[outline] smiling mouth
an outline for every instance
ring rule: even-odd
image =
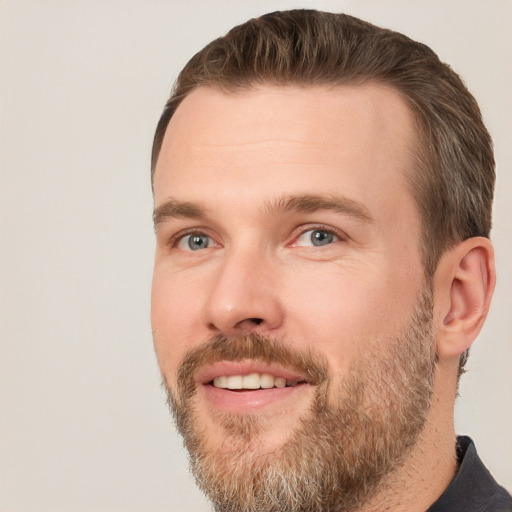
[[[280,389],[288,387],[293,387],[306,382],[303,380],[288,380],[283,377],[278,377],[268,373],[255,373],[257,372],[244,375],[228,375],[215,377],[212,381],[208,382],[208,384],[216,388],[224,389],[234,391],[246,391],[277,388]]]
[[[241,361],[223,361],[216,363],[200,372],[196,377],[196,385],[200,395],[205,398],[205,403],[217,410],[228,413],[245,414],[256,412],[261,412],[268,407],[273,407],[276,414],[285,406],[285,401],[309,396],[309,393],[299,392],[312,388],[312,383],[308,381],[306,376],[294,370],[258,361],[248,359]]]

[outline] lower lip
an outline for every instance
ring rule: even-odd
[[[226,412],[254,412],[273,405],[283,406],[283,401],[289,400],[298,393],[304,393],[306,387],[310,387],[306,384],[299,384],[292,387],[264,389],[241,391],[233,391],[222,388],[217,388],[208,384],[200,387],[200,393],[203,393],[207,401],[216,408]]]

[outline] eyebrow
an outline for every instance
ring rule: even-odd
[[[290,195],[279,197],[275,199],[265,201],[264,206],[265,213],[270,217],[292,213],[310,213],[318,211],[330,211],[352,217],[367,223],[373,223],[374,220],[367,208],[359,202],[343,196],[303,195],[296,196]],[[160,224],[165,221],[172,218],[179,218],[200,219],[205,218],[207,214],[207,210],[196,203],[179,201],[170,197],[169,199],[154,209],[153,218],[155,228]]]
[[[304,195],[298,196],[285,196],[266,202],[265,206],[267,213],[271,216],[295,212],[304,213],[320,211],[330,211],[353,217],[366,223],[373,223],[374,220],[367,207],[359,202],[344,196]]]
[[[154,209],[153,214],[154,227],[167,220],[173,218],[189,218],[196,219],[205,217],[206,213],[205,209],[192,202],[182,202],[171,198],[166,201]]]

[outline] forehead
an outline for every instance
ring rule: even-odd
[[[207,87],[201,87],[192,92],[178,108],[170,122],[164,138],[154,177],[155,205],[172,195],[184,200],[194,200],[203,193],[205,182],[215,185],[220,192],[235,189],[239,198],[253,199],[257,194],[268,197],[275,193],[312,193],[338,192],[363,202],[374,202],[375,196],[409,194],[404,177],[410,170],[415,139],[411,112],[402,97],[392,89],[374,84],[352,86],[318,87],[267,86],[229,93]]]

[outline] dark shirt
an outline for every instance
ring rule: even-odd
[[[436,502],[426,512],[512,512],[512,498],[504,488],[499,486],[478,457],[475,446],[471,439],[467,437],[457,437],[457,455],[459,463],[459,469],[456,475],[446,490]]]

